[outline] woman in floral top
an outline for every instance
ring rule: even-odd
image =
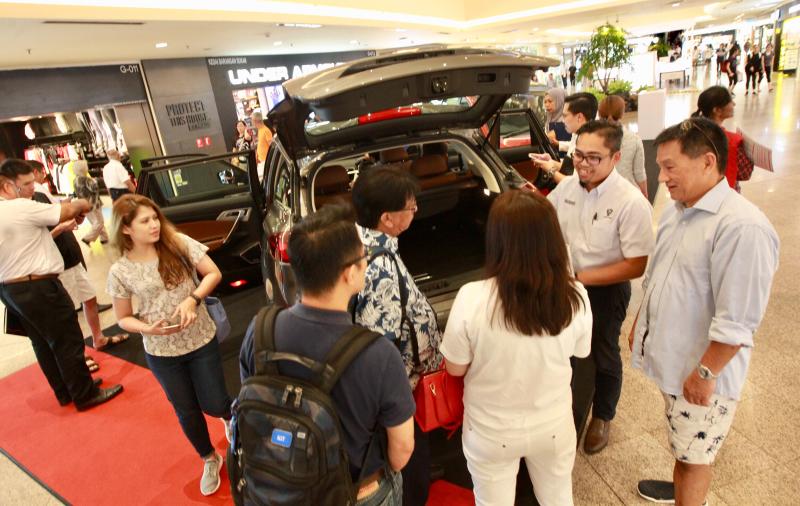
[[[418,191],[418,184],[411,174],[399,168],[374,168],[359,175],[353,189],[353,199],[357,216],[357,228],[362,241],[372,254],[379,250],[385,253],[370,261],[365,276],[365,287],[358,297],[355,315],[356,323],[382,334],[398,346],[405,364],[411,388],[415,388],[421,373],[438,369],[443,361],[439,349],[441,335],[434,311],[424,294],[420,291],[398,253],[398,236],[409,227],[417,210],[415,195]],[[426,505],[430,479],[430,451],[428,437],[415,423],[415,448],[410,461],[403,470],[403,505]],[[401,305],[401,284],[407,291],[407,299],[404,309]],[[411,338],[416,336],[419,363],[415,359]]]
[[[231,399],[226,392],[221,359],[215,333],[215,325],[202,301],[214,289],[221,279],[220,270],[206,254],[208,247],[178,232],[151,200],[141,195],[129,194],[121,197],[114,203],[112,219],[112,240],[121,256],[110,268],[107,290],[112,297],[119,324],[125,331],[142,333],[147,362],[173,406],[184,432],[204,462],[204,469],[200,484],[201,494],[212,495],[220,486],[219,473],[224,459],[214,450],[203,414],[224,419],[227,437],[229,429]],[[138,317],[134,316],[131,298],[134,294],[139,302]],[[200,276],[199,284],[194,283],[195,270]]]

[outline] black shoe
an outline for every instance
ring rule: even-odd
[[[657,480],[643,480],[638,483],[637,488],[638,494],[643,498],[652,502],[667,504],[675,504],[675,498],[674,487],[673,482]]]
[[[103,312],[113,307],[113,304],[99,304],[98,303],[97,308],[98,313],[101,312]]]
[[[102,388],[98,390],[98,393],[86,400],[80,403],[74,403],[78,411],[84,411],[96,406],[104,403],[112,399],[120,393],[123,389],[123,385],[115,385],[109,388]]]
[[[93,241],[87,241],[87,240],[82,238],[81,241],[88,246],[90,246]]]
[[[58,401],[61,406],[65,406],[71,403],[72,399],[69,397],[66,397],[62,398],[58,398]],[[103,382],[102,378],[94,378],[93,380],[93,384],[95,387],[99,387],[99,385]]]

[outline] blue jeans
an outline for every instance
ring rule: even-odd
[[[402,506],[403,489],[402,480],[402,474],[398,472],[389,471],[387,464],[385,475],[381,480],[379,484],[379,488],[372,494],[359,500],[355,506]]]
[[[209,343],[185,355],[173,357],[162,357],[146,354],[147,363],[164,390],[176,413],[184,433],[201,457],[211,454],[214,450],[203,413],[219,418],[231,419],[231,399],[226,390],[221,359],[217,339],[212,339]]]

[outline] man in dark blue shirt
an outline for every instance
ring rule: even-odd
[[[331,392],[342,426],[345,448],[348,453],[353,479],[364,476],[358,484],[358,506],[393,506],[402,504],[402,479],[399,472],[408,462],[414,447],[413,417],[415,404],[407,379],[405,367],[396,347],[388,339],[377,339],[359,354],[344,372]],[[289,253],[295,277],[302,294],[302,301],[279,314],[275,325],[275,344],[278,351],[303,355],[319,361],[323,360],[336,341],[352,328],[352,321],[347,309],[349,300],[362,289],[367,265],[365,248],[347,211],[336,206],[327,206],[297,224],[292,230],[289,241]],[[242,381],[255,374],[253,343],[254,325],[251,321],[240,352],[240,370]],[[376,424],[387,429],[387,456],[373,451],[363,470],[358,467],[364,460]],[[306,380],[310,375],[309,370],[289,362],[278,365],[281,374]]]

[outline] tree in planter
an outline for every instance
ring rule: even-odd
[[[587,51],[583,57],[579,78],[587,77],[591,80],[597,80],[604,94],[608,94],[608,87],[611,80],[612,71],[629,62],[632,51],[627,42],[624,30],[609,23],[606,23],[595,30],[590,40]]]

